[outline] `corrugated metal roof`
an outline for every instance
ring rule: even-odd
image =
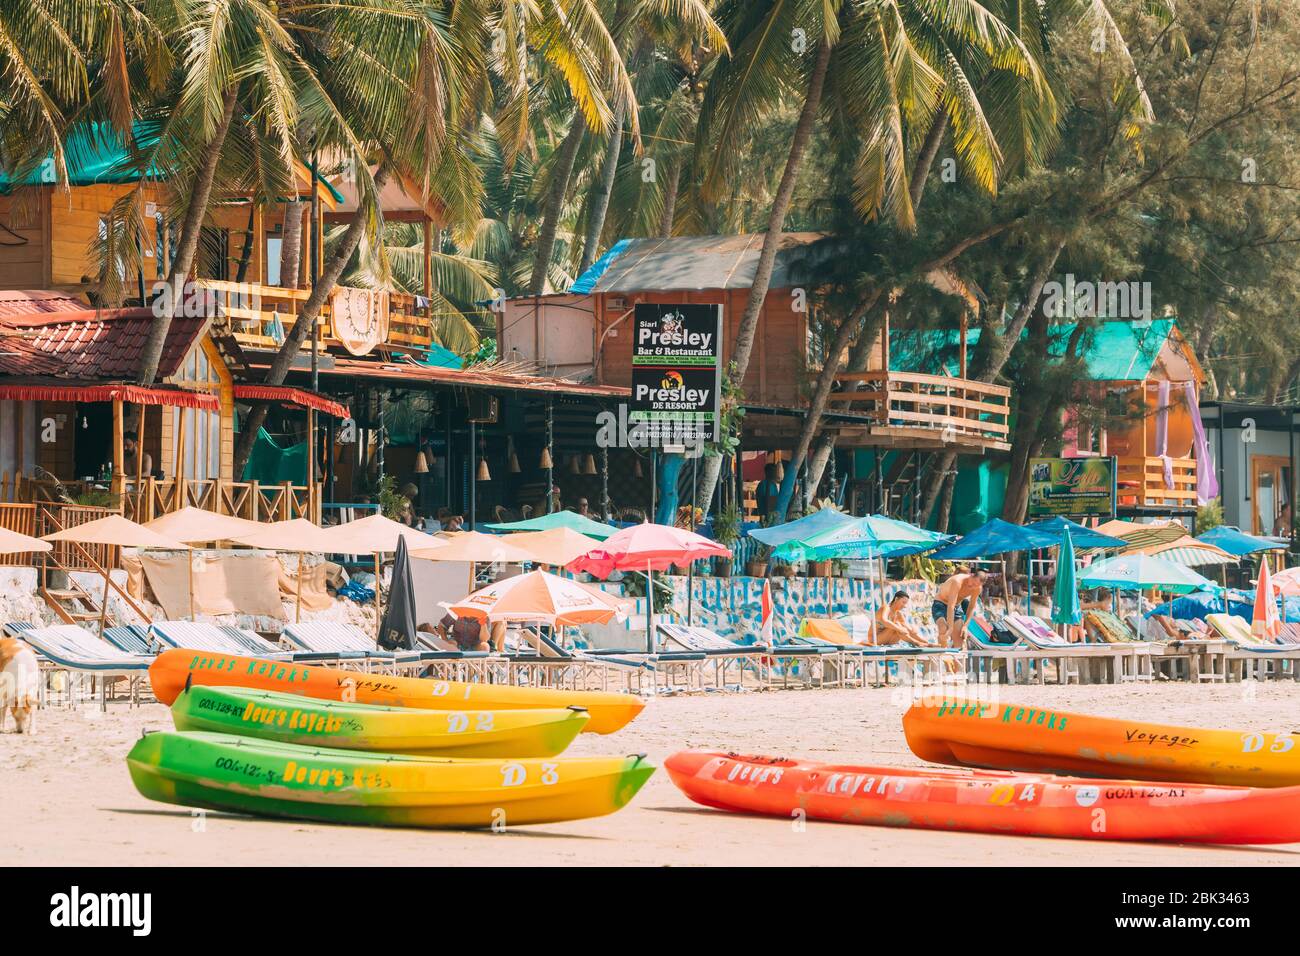
[[[630,388],[574,382],[562,379],[481,369],[456,369],[418,364],[413,362],[397,363],[383,363],[358,359],[335,358],[330,367],[320,366],[319,374],[323,380],[343,378],[387,383],[401,387],[417,388],[423,386],[441,385],[583,396],[599,398],[626,399],[630,394]],[[296,376],[304,373],[303,369],[295,369],[290,373]],[[264,371],[268,366],[263,364],[253,366]]]
[[[745,235],[626,239],[620,241],[578,278],[568,292],[574,294],[607,293],[648,291],[693,291],[711,289],[747,289],[752,286],[764,237],[761,233]],[[798,276],[807,274],[810,255],[805,250],[824,236],[819,233],[788,233],[782,236],[771,283],[771,288],[785,288],[803,281]]]

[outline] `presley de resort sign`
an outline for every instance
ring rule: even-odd
[[[630,423],[644,423],[674,444],[693,445],[717,440],[721,384],[721,353],[722,305],[705,304],[666,304],[644,303],[636,304],[632,362],[632,393],[628,419]]]

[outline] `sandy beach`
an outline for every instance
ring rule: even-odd
[[[509,830],[505,833],[401,830],[336,826],[208,813],[204,816],[142,799],[130,782],[123,757],[141,731],[171,728],[168,710],[153,702],[133,709],[119,702],[102,715],[95,706],[45,709],[36,736],[0,735],[0,793],[9,823],[0,834],[0,865],[584,865],[980,865],[1243,866],[1300,864],[1300,846],[1233,848],[1087,842],[888,829],[810,822],[801,833],[782,819],[735,816],[697,807],[680,794],[661,770],[620,813],[597,819]],[[646,752],[655,763],[682,747],[705,747],[879,764],[919,765],[906,746],[899,721],[908,699],[905,689],[799,691],[655,699],[635,723],[611,736],[582,735],[568,755]],[[1266,730],[1294,729],[1299,688],[1292,684],[1206,686],[1161,684],[1146,686],[1003,687],[1003,700],[1185,725]]]

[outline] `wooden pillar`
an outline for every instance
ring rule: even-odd
[[[187,411],[184,407],[177,407],[179,422],[175,445],[175,491],[173,497],[173,511],[185,506],[185,466]]]
[[[890,319],[888,309],[884,313],[881,334],[882,371],[887,373],[890,368]]]
[[[315,455],[317,451],[316,432],[316,414],[314,409],[307,408],[307,421],[308,443],[306,476],[307,482],[307,512],[309,520],[318,521],[315,502],[316,470]]]
[[[968,365],[967,361],[968,355],[967,347],[969,316],[968,310],[963,309],[961,315],[960,321],[959,364],[960,368],[959,377],[963,379],[968,378],[967,373]]]
[[[110,491],[115,494],[121,496],[125,490],[124,459],[124,404],[122,400],[116,398],[112,404],[113,427],[112,448],[112,461],[113,473],[110,485]],[[137,448],[137,458],[139,453]]]
[[[265,233],[264,222],[264,208],[259,204],[255,206],[253,220],[253,235],[246,240],[253,243],[253,249],[252,253],[256,266],[255,270],[256,280],[259,284],[264,284],[266,279]]]

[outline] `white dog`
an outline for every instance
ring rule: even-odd
[[[30,647],[22,641],[11,639],[0,639],[0,732],[4,731],[8,714],[13,713],[17,733],[34,733],[40,681],[39,667],[36,656]]]

